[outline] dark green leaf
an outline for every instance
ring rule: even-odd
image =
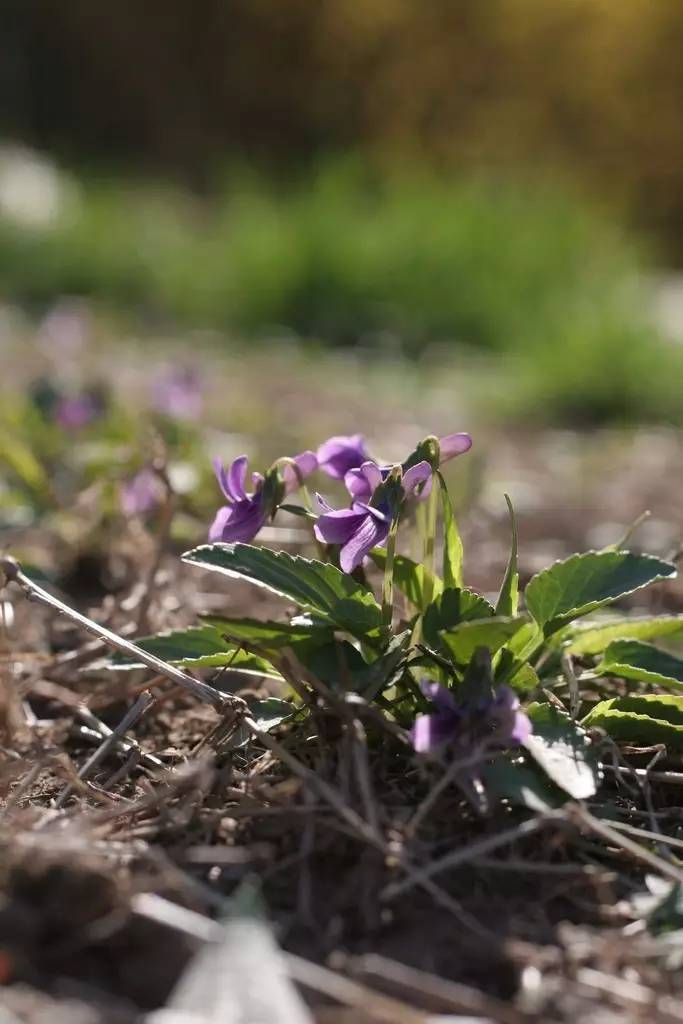
[[[450,630],[441,632],[441,638],[456,662],[460,664],[468,664],[477,648],[484,647],[492,653],[496,653],[524,623],[523,617],[512,618],[494,617],[485,619],[464,622]]]
[[[411,602],[419,612],[425,612],[431,599],[439,596],[443,590],[443,582],[439,577],[431,573],[422,565],[402,555],[396,555],[394,562],[394,584]],[[374,549],[371,553],[372,561],[383,571],[386,563],[386,552],[382,549]]]
[[[643,643],[637,640],[617,640],[609,644],[596,671],[603,675],[611,675],[626,679],[646,682],[664,687],[672,687],[680,689],[683,685],[683,659],[663,651],[650,644]]]
[[[519,597],[518,593],[519,575],[517,566],[518,554],[518,539],[516,521],[513,507],[509,496],[505,494],[505,499],[507,503],[510,517],[512,538],[509,560],[495,609],[496,616],[516,616],[518,611]]]
[[[526,606],[535,621],[544,627],[545,634],[550,635],[573,619],[586,614],[655,581],[675,577],[676,569],[674,565],[650,556],[621,551],[603,551],[573,555],[568,559],[557,563],[535,576],[529,583],[525,591]]]
[[[185,554],[183,560],[233,577],[245,579],[290,599],[300,607],[325,617],[332,623],[358,637],[362,637],[381,626],[381,610],[372,593],[350,576],[343,573],[333,565],[259,547],[237,543],[205,545]]]
[[[275,728],[294,714],[297,709],[290,702],[276,698],[272,697],[264,699],[247,698],[249,709],[252,717],[259,728],[264,731],[269,731]]]
[[[518,761],[513,762],[507,759],[498,759],[484,766],[482,773],[483,781],[490,796],[494,796],[499,799],[505,799],[516,805],[526,807],[535,812],[542,813],[561,806],[568,801],[568,796],[551,781],[546,774],[533,763],[529,764]]]
[[[658,617],[623,618],[581,627],[563,635],[568,653],[579,655],[593,655],[601,653],[613,640],[634,638],[632,639],[648,640],[673,635],[683,630],[683,615],[663,615]]]
[[[585,731],[566,714],[548,704],[534,703],[525,708],[532,722],[533,732],[524,743],[526,750],[552,781],[575,799],[585,799],[595,794],[599,781],[599,769]]]
[[[466,621],[478,620],[494,616],[494,609],[486,599],[470,590],[457,588],[448,588],[441,595],[431,602],[424,615],[422,625],[423,635],[428,644],[434,648],[440,645],[440,634],[442,630],[450,629]]]
[[[683,697],[668,695],[651,695],[634,695],[609,699],[598,703],[584,719],[582,724],[587,727],[600,727],[615,739],[647,746],[663,742],[670,750],[683,750]]]
[[[166,632],[136,640],[137,646],[171,664],[199,668],[209,667],[226,668],[243,673],[282,678],[270,662],[225,641],[217,630],[210,625]],[[137,662],[121,655],[115,655],[109,663],[109,667],[121,670],[127,670],[147,667],[141,662]]]
[[[442,576],[445,588],[463,588],[463,546],[446,484],[441,473],[437,470],[436,475],[439,483],[441,494],[443,525],[444,531],[443,564]]]

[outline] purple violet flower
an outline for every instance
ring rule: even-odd
[[[264,476],[258,473],[252,473],[253,492],[249,493],[245,489],[248,461],[247,456],[243,455],[234,460],[227,471],[219,459],[214,460],[214,467],[219,483],[228,503],[219,509],[209,531],[209,540],[213,542],[237,542],[250,543],[274,511],[268,507],[264,499]],[[280,471],[284,488],[284,495],[288,495],[297,489],[305,478],[317,468],[317,459],[315,453],[306,451],[280,466]]]
[[[350,573],[360,564],[374,546],[381,546],[386,542],[391,525],[392,513],[388,500],[381,500],[375,505],[369,504],[378,488],[388,477],[392,467],[382,469],[373,462],[367,461],[358,469],[346,473],[345,482],[353,500],[351,508],[335,510],[318,494],[318,501],[323,513],[315,523],[314,530],[316,537],[323,543],[341,545],[340,566],[343,572]],[[404,499],[410,497],[421,487],[425,489],[431,482],[432,471],[428,463],[423,461],[410,468],[401,477],[401,488]]]
[[[90,424],[98,418],[102,411],[101,407],[91,394],[81,394],[80,395],[68,396],[60,398],[57,404],[55,412],[55,419],[59,426],[68,431],[82,429]]]
[[[156,411],[172,419],[194,421],[201,417],[203,406],[203,396],[200,378],[195,369],[189,366],[183,367],[168,367],[159,371],[152,384],[152,403]]]
[[[163,499],[164,493],[164,487],[158,475],[149,467],[144,467],[136,473],[134,477],[122,486],[120,492],[120,502],[122,511],[126,517],[144,516],[153,511]]]
[[[359,467],[370,458],[366,445],[364,437],[359,434],[348,436],[334,436],[330,438],[319,447],[317,453],[318,464],[321,470],[334,479],[343,479],[348,471]]]
[[[475,703],[457,700],[457,695],[443,685],[436,683],[423,684],[423,691],[434,707],[434,712],[417,716],[412,729],[412,740],[414,748],[418,753],[429,753],[451,740],[463,739],[469,741],[480,739],[492,746],[505,747],[521,745],[533,731],[528,715],[521,711],[518,697],[510,687],[503,685],[497,687],[490,697]]]

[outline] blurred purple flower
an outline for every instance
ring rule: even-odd
[[[520,709],[518,697],[511,688],[502,684],[487,698],[474,703],[470,701],[458,701],[457,695],[438,682],[423,685],[423,691],[434,707],[434,712],[417,716],[412,729],[412,740],[415,750],[420,753],[429,753],[449,741],[461,738],[467,742],[478,739],[486,740],[489,745],[501,747],[515,746],[524,742],[533,730],[528,716]]]
[[[257,534],[274,510],[268,507],[264,498],[264,477],[258,473],[252,473],[253,492],[249,493],[245,490],[248,462],[247,456],[243,455],[234,460],[227,471],[219,459],[214,460],[214,467],[218,481],[228,503],[219,509],[209,531],[209,540],[213,542],[238,542],[249,543]],[[283,465],[280,469],[283,485],[284,495],[292,493],[317,466],[316,454],[307,450]]]
[[[64,429],[69,431],[82,429],[96,420],[102,414],[102,406],[92,394],[83,394],[63,397],[58,400],[54,413],[56,422]]]
[[[387,499],[380,499],[374,506],[369,503],[382,483],[387,479],[392,467],[382,469],[373,462],[367,461],[359,469],[350,471],[346,475],[345,480],[353,501],[350,509],[335,510],[318,494],[317,499],[323,512],[314,525],[315,536],[323,543],[340,545],[340,566],[343,572],[350,573],[360,564],[373,547],[382,545],[387,541],[393,512]],[[420,462],[405,472],[400,479],[403,498],[411,497],[421,484],[424,488],[430,483],[432,472],[428,462]]]
[[[144,516],[153,511],[163,499],[164,493],[164,487],[157,473],[149,467],[143,467],[134,477],[123,485],[120,491],[120,502],[122,511],[126,517]]]
[[[366,445],[364,437],[359,434],[348,436],[334,436],[330,438],[319,447],[317,453],[317,458],[320,469],[334,479],[343,479],[349,470],[359,467],[370,458]]]
[[[189,421],[199,420],[203,409],[203,395],[200,377],[193,367],[167,367],[158,372],[152,384],[152,403],[156,411],[173,419]]]

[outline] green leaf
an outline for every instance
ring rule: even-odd
[[[453,628],[465,621],[480,620],[494,615],[493,606],[484,598],[469,589],[449,588],[430,603],[423,617],[423,634],[428,644],[435,648],[439,646],[441,630]]]
[[[277,678],[282,678],[270,662],[256,655],[240,649],[238,645],[227,643],[216,629],[207,625],[183,630],[165,632],[135,640],[137,646],[171,664],[199,668],[211,667],[226,668],[244,673]],[[146,667],[144,663],[116,654],[107,665],[112,669],[127,670]]]
[[[463,588],[463,546],[446,484],[441,473],[437,470],[436,474],[439,483],[441,494],[444,535],[443,564],[443,580],[445,588]]]
[[[676,566],[650,556],[621,551],[592,552],[575,555],[550,567],[532,578],[525,591],[526,606],[535,621],[544,627],[545,636],[550,635],[573,619],[588,613],[653,582],[676,576]]]
[[[566,644],[565,650],[574,655],[593,655],[601,653],[613,640],[634,638],[632,639],[648,640],[673,635],[683,630],[683,615],[663,615],[658,617],[623,618],[581,627],[568,633],[565,638]]]
[[[220,635],[232,642],[242,642],[246,645],[257,648],[267,655],[287,646],[295,647],[301,643],[317,643],[322,646],[333,638],[333,631],[328,621],[318,624],[311,622],[305,624],[301,621],[283,622],[264,621],[246,618],[236,618],[214,615],[203,615],[202,619],[217,630]]]
[[[205,545],[183,555],[184,561],[237,578],[245,579],[290,599],[302,608],[319,614],[335,625],[358,637],[364,637],[381,625],[381,609],[371,592],[355,580],[332,565],[255,546],[237,543]]]
[[[10,468],[19,479],[30,491],[43,495],[49,491],[49,482],[43,467],[34,455],[30,448],[21,441],[17,435],[3,430],[0,434],[0,461]]]
[[[507,617],[496,617],[479,620],[464,622],[450,630],[441,632],[441,638],[456,662],[460,664],[468,664],[477,647],[485,647],[493,654],[500,650],[513,634],[518,631],[525,621],[522,617],[511,618]]]
[[[613,698],[598,703],[582,721],[583,726],[602,728],[615,739],[646,746],[663,742],[670,750],[683,751],[683,696],[649,694]]]
[[[419,612],[425,612],[431,598],[437,597],[443,592],[443,582],[439,577],[429,571],[421,564],[415,562],[405,556],[396,555],[394,561],[394,584],[411,602]],[[386,563],[386,551],[378,548],[371,551],[370,556],[377,567],[383,571]]]
[[[498,759],[485,765],[482,772],[483,781],[489,794],[499,799],[505,799],[518,806],[523,806],[535,812],[542,813],[561,806],[568,801],[567,795],[552,782],[535,764],[505,759]]]
[[[585,799],[596,793],[600,777],[598,766],[584,730],[567,715],[549,704],[533,703],[525,709],[532,722],[533,732],[524,743],[525,749],[553,782],[575,799]]]
[[[635,640],[618,640],[611,643],[606,649],[602,660],[595,670],[602,675],[611,675],[626,679],[646,682],[664,687],[683,688],[683,659],[663,651],[652,645]]]
[[[540,685],[540,680],[534,668],[527,662],[515,657],[511,650],[506,645],[499,653],[499,660],[496,668],[495,677],[496,684],[503,683],[508,685],[520,694],[529,693]]]
[[[517,528],[514,510],[509,495],[505,494],[504,496],[507,503],[510,517],[512,537],[510,554],[508,563],[495,609],[496,615],[505,616],[516,616],[518,611],[519,596],[518,592],[519,576],[517,565],[518,559],[518,539]]]
[[[248,697],[247,701],[251,715],[258,727],[264,731],[270,731],[292,716],[296,710],[295,706],[287,701],[272,697],[261,699]]]

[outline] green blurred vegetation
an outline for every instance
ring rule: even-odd
[[[641,275],[647,264],[639,250],[598,207],[565,189],[515,184],[492,178],[450,180],[414,170],[383,177],[370,174],[358,161],[330,161],[294,185],[278,188],[253,174],[233,173],[215,198],[205,202],[168,188],[90,183],[54,223],[39,229],[0,221],[0,289],[14,300],[45,303],[64,293],[88,296],[111,306],[132,307],[176,323],[214,327],[238,335],[267,337],[287,329],[334,344],[364,343],[415,356],[433,342],[506,357],[503,368],[515,361],[515,394],[500,396],[501,408],[525,405],[527,391],[538,408],[538,395],[545,395],[550,420],[679,419],[682,404],[674,384],[683,363],[677,348],[659,339],[644,301]]]

